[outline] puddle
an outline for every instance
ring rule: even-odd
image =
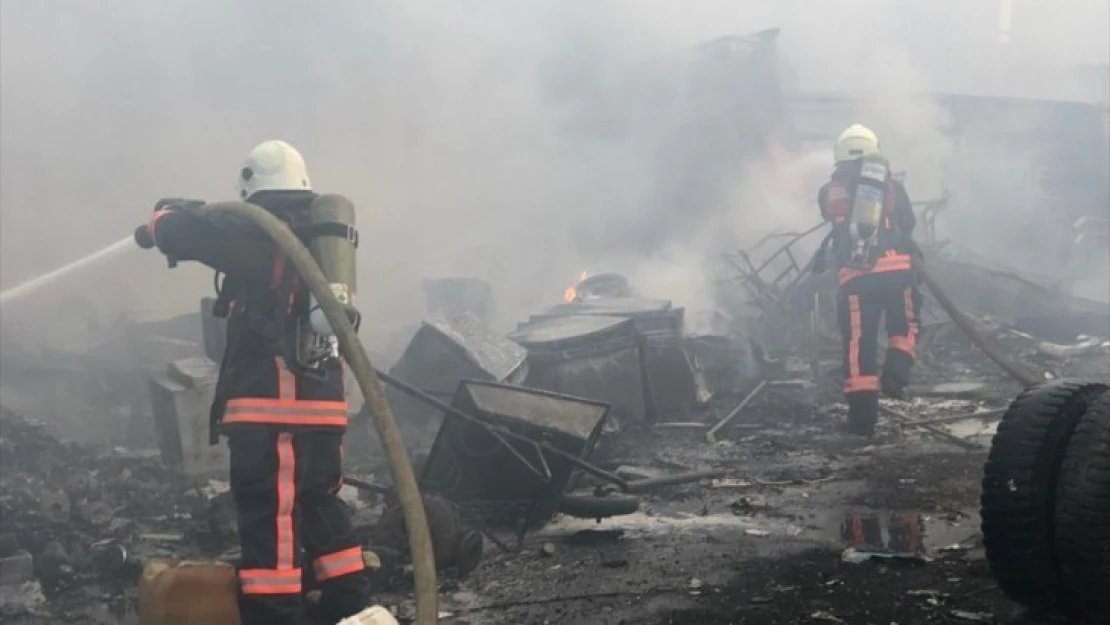
[[[966,544],[979,534],[980,521],[977,513],[967,512],[957,520],[945,515],[925,514],[914,511],[885,511],[862,508],[854,508],[848,511],[817,513],[813,515],[812,527],[807,528],[804,535],[837,542],[860,551],[894,553],[930,554],[962,543]]]

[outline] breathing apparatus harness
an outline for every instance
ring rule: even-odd
[[[892,181],[889,160],[877,153],[863,156],[859,160],[859,171],[848,181],[837,179],[828,188],[826,200],[835,218],[832,230],[823,241],[815,258],[813,273],[824,273],[824,263],[830,244],[840,266],[866,271],[874,267],[879,255],[883,231],[895,226],[884,226],[883,221],[893,218],[885,211]]]
[[[264,292],[255,285],[248,285],[217,272],[214,276],[214,286],[217,296],[212,315],[226,319],[235,307],[243,306],[247,324],[251,330],[265,337],[291,370],[302,375],[322,379],[339,367],[338,342],[314,296],[297,298],[304,291],[298,275],[280,249],[275,251],[273,276],[268,289]],[[355,255],[359,242],[352,204],[341,196],[323,195],[314,197],[307,210],[271,211],[283,219],[294,233],[308,248],[327,279],[333,293],[344,307],[353,326],[358,329],[362,317],[353,304],[355,289]]]

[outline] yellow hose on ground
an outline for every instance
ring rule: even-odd
[[[262,229],[286,255],[318,302],[337,338],[341,352],[351,369],[370,409],[390,467],[402,507],[408,536],[415,581],[416,625],[432,625],[438,622],[438,593],[433,549],[422,499],[415,476],[390,408],[370,362],[342,305],[336,300],[325,277],[309,252],[292,231],[280,220],[258,205],[242,202],[220,202],[205,205],[203,210],[208,213],[221,213],[248,219]]]

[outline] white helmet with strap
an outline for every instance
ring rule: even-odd
[[[241,198],[245,200],[260,191],[312,190],[304,159],[301,154],[289,144],[280,140],[268,140],[258,145],[249,153],[242,166],[238,180],[238,187]]]
[[[837,139],[834,148],[834,159],[837,164],[861,158],[869,155],[881,153],[877,135],[869,129],[859,124],[854,124],[842,132]]]

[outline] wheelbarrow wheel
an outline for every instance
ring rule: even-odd
[[[640,499],[633,495],[613,494],[597,495],[592,492],[584,493],[571,493],[563,495],[557,508],[558,512],[570,516],[581,518],[599,519],[630,514],[637,512],[640,504]]]

